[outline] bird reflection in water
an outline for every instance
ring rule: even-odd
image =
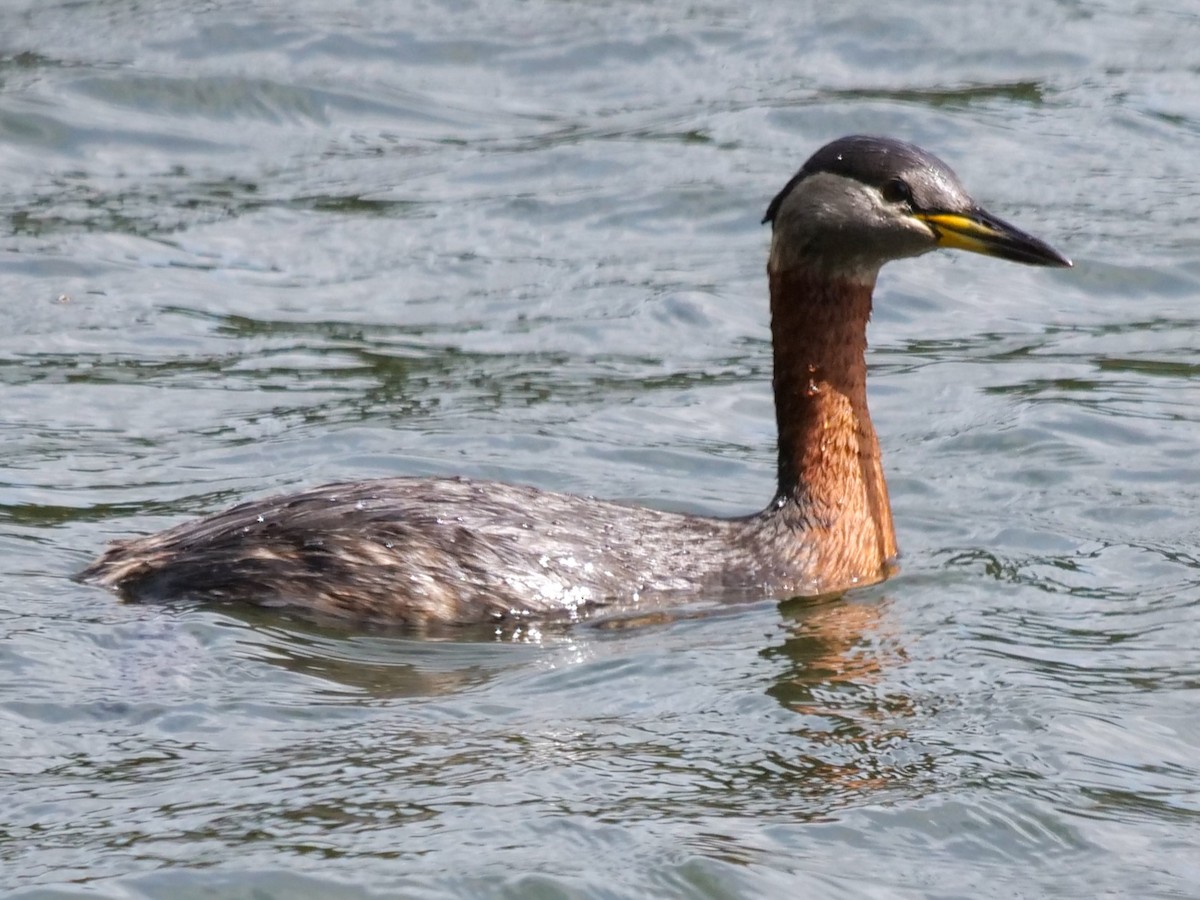
[[[903,784],[930,771],[934,759],[913,744],[904,724],[917,710],[912,697],[886,689],[888,670],[907,661],[903,640],[890,613],[893,604],[886,598],[851,601],[835,598],[814,604],[810,601],[784,604],[781,610],[786,619],[787,636],[782,644],[761,650],[762,657],[783,663],[783,669],[766,691],[785,708],[803,717],[797,736],[803,740],[805,750],[789,761],[808,770],[806,781],[827,796],[870,793]]]

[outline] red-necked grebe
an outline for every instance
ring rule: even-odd
[[[114,543],[77,577],[115,590],[130,600],[182,597],[289,607],[367,622],[417,626],[585,616],[597,609],[676,601],[731,591],[777,596],[826,594],[882,580],[892,570],[897,550],[879,445],[867,408],[865,350],[873,289],[882,264],[946,246],[1035,265],[1071,266],[1067,257],[976,206],[945,163],[911,144],[884,138],[851,135],[817,151],[771,202],[764,219],[774,226],[768,265],[778,445],[778,489],[768,507],[753,515],[727,519],[673,513],[499,483],[453,478],[392,478],[330,485],[255,501],[153,535]]]

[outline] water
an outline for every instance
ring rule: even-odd
[[[588,2],[7,2],[0,9],[0,635],[0,892],[30,897],[829,897],[1200,896],[1200,525],[1197,164],[1200,154],[1200,16],[1192,3],[945,5]],[[908,137],[947,158],[983,203],[1066,251],[1078,268],[1060,273],[947,254],[885,269],[871,333],[872,403],[889,474],[905,569],[895,580],[836,601],[746,604],[711,616],[637,628],[429,642],[316,629],[267,613],[129,606],[66,580],[110,538],[149,531],[249,496],[345,477],[455,472],[714,513],[750,511],[769,497],[773,457],[762,210],[803,159],[826,139],[858,130]]]

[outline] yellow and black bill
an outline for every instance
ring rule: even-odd
[[[1074,265],[1071,261],[1048,244],[980,208],[976,207],[966,212],[922,212],[915,215],[935,232],[939,247],[959,249],[1032,265],[1067,267]]]

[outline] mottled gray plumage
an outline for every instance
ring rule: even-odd
[[[319,614],[382,623],[417,625],[580,617],[599,607],[619,608],[677,597],[695,597],[701,590],[753,589],[765,592],[811,592],[818,586],[787,576],[806,567],[789,542],[779,542],[762,533],[774,525],[761,517],[718,519],[665,512],[513,485],[456,478],[397,478],[328,485],[295,494],[256,500],[152,536],[114,544],[82,577],[122,585],[133,600],[191,597],[210,601],[247,600],[268,606],[303,606]],[[788,551],[784,556],[763,550],[776,545]]]

